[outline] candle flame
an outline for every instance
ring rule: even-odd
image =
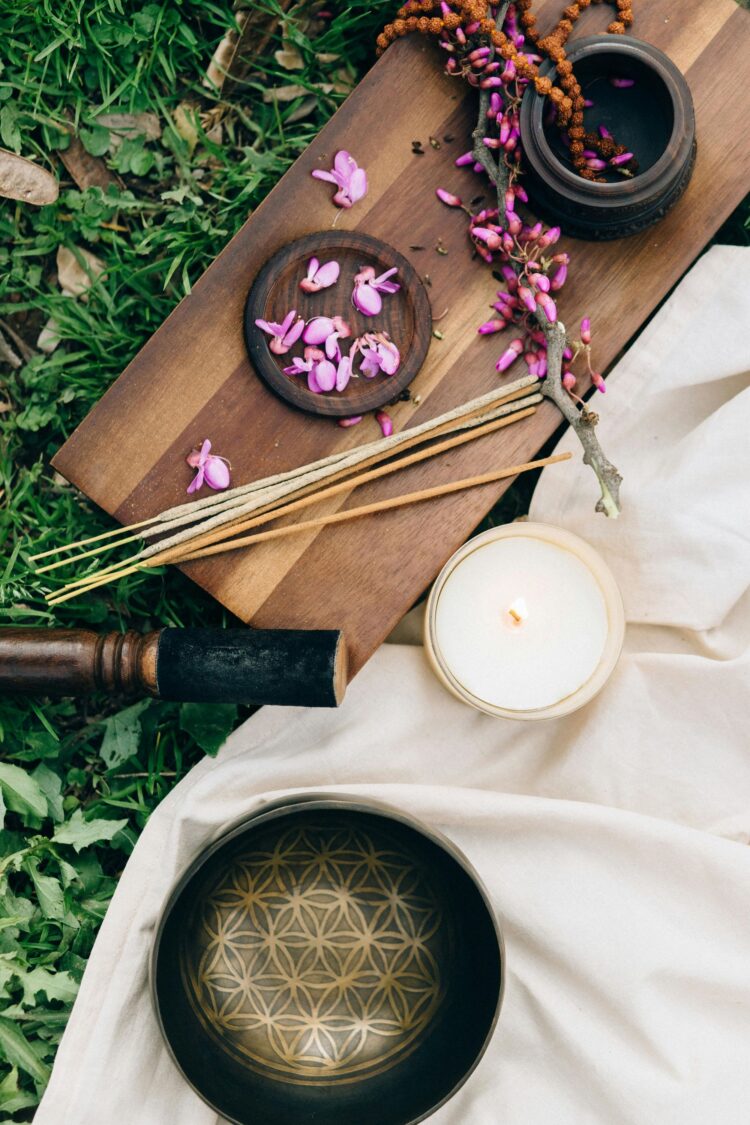
[[[517,626],[520,625],[528,616],[528,608],[524,598],[520,597],[512,602],[507,611]]]

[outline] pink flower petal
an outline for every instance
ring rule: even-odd
[[[294,357],[290,366],[283,368],[284,373],[290,375],[298,375],[309,371],[312,365],[312,361],[304,360],[299,357]]]
[[[338,262],[334,260],[326,263],[316,270],[315,279],[320,288],[326,288],[332,286],[337,282],[340,272],[340,266]]]
[[[513,340],[496,364],[496,371],[503,372],[513,364],[523,351],[523,340],[519,338]]]
[[[374,316],[380,313],[382,309],[382,298],[377,290],[371,284],[365,283],[355,285],[352,296],[352,302],[355,308],[364,315],[370,316]]]
[[[335,360],[337,363],[340,358],[341,354],[338,342],[338,333],[334,332],[326,339],[324,347],[326,357],[330,360]]]
[[[350,416],[352,417],[340,418],[336,421],[338,425],[343,428],[347,428],[359,424],[362,420],[363,416]]]
[[[316,374],[317,366],[313,366],[310,370],[307,378],[308,388],[314,393],[322,393],[323,389],[318,383]]]
[[[352,203],[359,201],[366,195],[368,187],[365,170],[362,168],[357,168],[351,176],[348,187],[348,193]]]
[[[230,473],[229,466],[223,458],[215,456],[211,456],[206,463],[204,475],[205,483],[211,488],[215,490],[223,490],[229,487],[230,481]]]
[[[391,340],[386,340],[378,345],[378,353],[380,357],[380,362],[381,368],[386,375],[394,375],[400,364],[400,354],[395,344]]]
[[[302,317],[299,317],[283,337],[283,343],[288,350],[301,336],[305,326],[305,323]]]
[[[330,172],[320,169],[316,169],[311,172],[312,177],[321,180],[337,184],[338,182],[335,176]]]
[[[363,352],[363,360],[360,366],[360,370],[365,377],[369,379],[374,378],[379,372],[381,368],[380,357],[375,349],[365,349]]]
[[[334,172],[340,176],[342,181],[347,181],[357,167],[356,162],[347,150],[339,150],[334,157]]]
[[[304,330],[303,339],[305,343],[315,345],[324,343],[328,336],[332,334],[335,330],[333,320],[330,318],[321,316],[312,319],[307,325]]]
[[[280,331],[278,334],[283,337],[285,336],[294,321],[296,314],[296,309],[291,309],[280,324]]]
[[[204,468],[201,467],[187,489],[187,493],[191,494],[199,490],[202,486],[204,479]]]
[[[461,199],[453,193],[441,188],[436,188],[436,194],[439,200],[448,206],[457,207],[461,207],[462,203]]]
[[[392,435],[393,431],[393,422],[389,415],[384,411],[378,411],[375,416],[384,437],[388,437]]]
[[[344,390],[350,380],[352,372],[351,367],[351,360],[348,356],[344,356],[339,361],[336,374],[336,380],[335,389],[340,392]]]
[[[327,392],[333,390],[336,384],[337,370],[333,363],[326,359],[319,362],[315,368],[315,377],[318,384],[323,392]]]
[[[374,277],[371,282],[374,286],[379,287],[392,276],[398,272],[398,267],[392,267],[378,276]]]

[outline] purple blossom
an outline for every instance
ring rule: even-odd
[[[314,293],[334,285],[338,279],[340,271],[339,263],[334,260],[321,265],[316,257],[312,257],[309,262],[306,277],[300,281],[299,286],[304,292]]]
[[[507,320],[503,318],[493,318],[479,326],[477,332],[482,335],[493,334],[502,330],[507,327]]]
[[[392,435],[393,431],[393,423],[391,417],[384,411],[378,411],[375,416],[384,437],[388,437]]]
[[[549,293],[541,292],[536,294],[536,302],[546,315],[550,322],[555,322],[557,318],[557,311],[555,302]]]
[[[400,364],[400,354],[397,347],[385,332],[366,333],[361,339],[360,348],[362,359],[360,370],[367,379],[372,378],[381,372],[389,376],[395,374]]]
[[[230,469],[229,462],[225,458],[211,453],[212,444],[210,440],[206,439],[199,450],[193,450],[186,459],[188,465],[197,470],[196,474],[187,489],[187,494],[192,494],[198,491],[204,483],[214,490],[224,490],[230,486]]]
[[[364,197],[367,192],[367,177],[364,169],[358,166],[355,159],[345,150],[341,150],[335,154],[333,166],[330,171],[315,169],[311,173],[314,178],[330,182],[336,185],[338,189],[333,197],[333,201],[337,206],[348,209],[356,202]]]
[[[436,194],[439,200],[448,206],[455,207],[462,207],[462,200],[457,195],[442,188],[436,188]]]
[[[397,282],[390,280],[399,270],[395,266],[376,277],[374,267],[368,266],[362,268],[355,278],[355,282],[351,300],[356,310],[367,316],[374,316],[380,313],[382,309],[382,293],[393,294],[399,290],[400,286]]]
[[[523,352],[523,339],[517,338],[512,341],[506,350],[501,356],[496,364],[496,370],[501,373],[508,369]]]
[[[274,354],[281,355],[286,353],[302,334],[304,327],[304,320],[300,317],[295,320],[297,310],[291,310],[281,323],[271,322],[261,318],[256,319],[255,324],[271,337],[269,347]]]
[[[335,328],[332,318],[323,316],[319,316],[310,320],[304,328],[303,339],[306,344],[313,345],[317,345],[324,344],[328,337],[335,332]]]

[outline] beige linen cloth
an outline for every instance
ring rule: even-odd
[[[750,739],[750,591],[750,355],[745,334],[750,323],[750,250],[720,247],[701,259],[617,367],[600,401],[602,442],[625,476],[623,517],[614,523],[592,513],[597,484],[583,465],[545,472],[535,495],[531,516],[579,532],[605,556],[622,588],[629,623],[624,657],[600,697],[576,714],[552,722],[514,723],[482,716],[455,700],[434,680],[419,646],[385,645],[356,679],[339,712],[265,708],[234,733],[216,759],[202,761],[159,807],[138,842],[101,929],[36,1122],[45,1125],[215,1125],[217,1118],[184,1083],[162,1045],[147,994],[147,956],[159,908],[179,872],[228,823],[280,793],[315,787],[369,795],[400,807],[451,837],[477,867],[502,921],[507,945],[507,989],[498,1029],[486,1055],[464,1088],[431,1119],[438,1125],[741,1125],[750,1121]]]

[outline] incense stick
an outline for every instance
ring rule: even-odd
[[[171,562],[189,562],[283,537],[319,529],[326,526],[385,511],[505,479],[527,471],[569,460],[573,454],[568,452],[438,486],[302,522],[260,532],[253,535],[212,544],[194,552],[185,550],[179,553],[175,550],[164,552],[164,556],[157,555],[148,560],[123,569],[113,575],[101,578],[82,589],[68,590],[48,599],[50,605],[58,605],[109,581],[140,571]]]
[[[241,502],[236,501],[226,509],[203,519],[196,525],[194,516],[189,517],[193,526],[182,529],[158,543],[145,547],[139,553],[144,558],[217,527],[227,526],[239,518],[260,510],[272,510],[286,497],[298,493],[314,491],[319,483],[343,477],[359,469],[451,430],[462,429],[499,416],[514,413],[530,404],[541,401],[541,395],[528,395],[528,386],[517,387],[489,409],[483,406],[476,407],[460,418],[441,422],[439,418],[427,424],[429,432],[420,427],[401,432],[396,446],[383,448],[382,441],[350,451],[349,463],[340,468],[334,465],[323,476],[312,464],[296,471],[297,475],[289,480],[268,488],[254,489],[257,497]],[[68,565],[74,565],[97,555],[139,540],[143,534],[164,534],[176,525],[174,520],[163,520],[164,512],[158,525],[152,521],[148,531],[140,535],[125,534],[123,538],[102,544],[73,556],[64,558],[37,568],[37,574],[46,573]],[[381,447],[366,457],[362,455],[367,448]],[[186,522],[187,517],[181,517],[177,522],[180,526]],[[127,533],[131,528],[121,528],[121,533]]]
[[[260,510],[249,520],[236,519],[229,524],[189,539],[190,549],[195,549],[279,518],[342,492],[350,492],[359,486],[486,435],[530,416],[536,412],[535,406],[531,406],[454,436],[434,445],[335,484],[321,490],[317,488],[308,495],[281,506],[269,506],[268,510]],[[150,555],[145,552],[138,552],[127,560],[123,560],[69,583],[55,593],[63,593],[71,589],[88,586],[98,578],[118,571],[124,566],[145,560]],[[150,549],[150,554],[163,554],[167,546],[156,545]]]
[[[312,473],[319,473],[324,476],[349,464],[354,465],[373,456],[382,456],[389,449],[394,451],[405,443],[413,444],[415,440],[432,431],[437,435],[446,426],[458,427],[466,420],[529,393],[529,388],[539,383],[535,376],[526,376],[510,384],[488,393],[416,426],[352,449],[340,450],[320,460],[216,494],[173,507],[145,520],[41,552],[31,557],[32,562],[140,530],[143,536],[157,534],[170,530],[170,525],[175,527],[227,512],[233,507],[244,502],[252,493],[264,492],[294,481],[298,477]]]

